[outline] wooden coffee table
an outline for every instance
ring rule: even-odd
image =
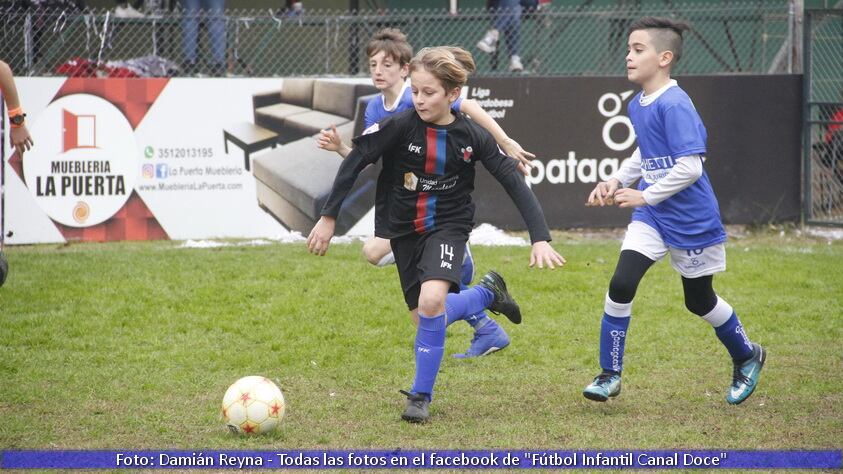
[[[277,140],[278,134],[272,131],[255,124],[248,122],[239,122],[223,128],[225,153],[228,154],[228,143],[229,141],[236,145],[244,151],[245,169],[250,171],[250,154],[269,147],[275,148],[277,145]]]

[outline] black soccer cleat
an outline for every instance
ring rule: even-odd
[[[513,324],[520,324],[522,319],[520,308],[508,291],[503,277],[495,271],[490,271],[480,279],[478,285],[490,290],[494,295],[493,303],[487,308],[495,314],[504,314]]]
[[[414,394],[401,390],[398,391],[407,396],[407,403],[404,411],[402,415],[403,420],[414,423],[421,423],[426,421],[429,417],[429,406],[430,402],[425,394]]]

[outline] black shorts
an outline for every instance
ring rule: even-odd
[[[451,282],[450,292],[459,292],[463,259],[468,236],[467,232],[451,229],[443,229],[419,235],[414,234],[390,240],[405,300],[409,309],[413,310],[417,308],[422,283],[429,280],[443,280]]]

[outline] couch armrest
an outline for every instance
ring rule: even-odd
[[[270,91],[253,94],[252,103],[253,101],[253,109],[255,109],[279,103],[281,102],[281,93],[279,89],[274,91]]]

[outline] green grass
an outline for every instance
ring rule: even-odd
[[[397,389],[409,387],[413,374],[412,343],[415,332],[403,303],[394,268],[373,269],[360,257],[360,244],[334,245],[325,259],[307,255],[302,244],[186,250],[171,242],[12,247],[6,249],[12,272],[0,294],[0,448],[187,448],[540,448],[588,449],[717,448],[733,449],[840,448],[843,437],[843,387],[841,380],[843,301],[843,243],[769,234],[733,239],[728,246],[729,270],[715,279],[716,289],[740,314],[750,336],[770,351],[758,391],[742,406],[728,406],[724,400],[732,365],[709,325],[684,310],[680,280],[665,261],[653,267],[639,289],[626,350],[623,395],[603,405],[584,400],[580,391],[597,372],[598,330],[604,295],[617,258],[618,241],[561,234],[555,242],[569,262],[563,271],[527,269],[528,248],[473,248],[479,270],[495,268],[505,275],[524,312],[522,326],[504,325],[514,341],[508,349],[490,357],[459,361],[446,356],[438,380],[431,422],[420,427],[399,420],[404,401]],[[240,376],[262,374],[279,382],[289,406],[281,431],[265,437],[243,438],[230,435],[220,421],[220,402],[226,387]],[[446,354],[464,351],[472,333],[460,322],[449,329]]]

